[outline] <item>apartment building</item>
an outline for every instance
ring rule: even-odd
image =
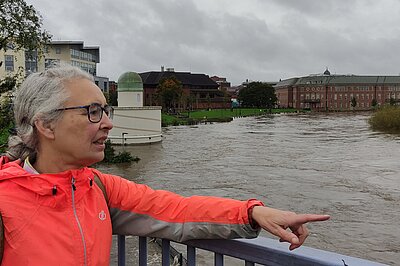
[[[36,51],[31,52],[20,50],[15,50],[11,44],[6,51],[0,51],[0,64],[0,77],[4,77],[10,74],[14,74],[19,71],[24,77],[32,73],[42,71],[55,63],[61,62],[65,62],[78,67],[94,76],[96,82],[103,91],[108,92],[108,78],[97,76],[97,65],[100,61],[100,48],[97,46],[84,46],[84,41],[52,41],[51,44],[46,47],[43,55],[39,55]]]

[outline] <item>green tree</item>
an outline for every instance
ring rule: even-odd
[[[165,78],[161,80],[160,81],[157,87],[156,93],[156,97],[159,103],[163,108],[165,110],[174,109],[178,106],[181,101],[183,91],[181,82],[174,76],[170,76],[172,77]]]
[[[275,89],[270,84],[262,82],[251,82],[244,88],[239,91],[238,99],[242,107],[247,107],[270,108],[274,107],[277,101],[277,97],[275,93]]]
[[[371,103],[371,105],[373,108],[377,108],[376,107],[378,104],[377,100],[374,98]]]
[[[0,0],[0,50],[6,51],[8,48],[12,48],[16,50],[24,49],[30,51],[38,50],[38,51],[42,52],[46,44],[48,44],[51,38],[51,36],[46,30],[42,29],[42,18],[32,5],[28,5],[24,0]]]
[[[42,18],[32,5],[28,5],[24,0],[0,0],[0,50],[6,52],[10,49],[15,50],[24,50],[28,52],[27,54],[37,54],[42,55],[46,45],[51,41],[51,35],[46,30],[42,29]],[[20,77],[22,71],[18,70],[15,74],[0,78],[0,82],[2,91],[12,90]],[[1,65],[4,62],[0,61]],[[9,79],[5,81],[4,79]]]
[[[389,102],[390,105],[392,106],[396,105],[396,100],[392,97],[390,97]]]
[[[37,54],[42,55],[46,45],[50,42],[51,36],[46,30],[42,29],[42,18],[32,5],[28,5],[24,0],[0,0],[0,51],[6,52],[10,49],[17,50],[24,50],[28,52],[28,54]],[[0,107],[0,121],[1,125],[0,134],[2,137],[2,142],[7,139],[8,131],[7,125],[12,123],[12,118],[9,97],[4,95],[0,97],[1,102]],[[21,77],[22,69],[18,69],[16,73],[0,77],[0,94],[10,91],[17,86]],[[0,65],[5,62],[0,61]],[[0,145],[5,145],[4,143],[0,143]]]
[[[357,101],[355,97],[352,97],[351,100],[351,107],[354,108],[357,106]]]

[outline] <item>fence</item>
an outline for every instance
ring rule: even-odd
[[[308,247],[302,247],[293,251],[288,251],[288,246],[275,240],[263,237],[259,237],[254,239],[216,240],[193,240],[183,243],[187,248],[186,258],[181,265],[185,265],[192,266],[196,265],[196,249],[206,250],[214,253],[214,266],[220,266],[224,265],[224,256],[237,258],[243,261],[245,266],[252,266],[258,264],[271,266],[284,265],[309,266],[307,265],[324,266],[372,266],[385,265],[379,263],[326,251]],[[161,239],[162,257],[162,266],[169,266],[171,262],[171,246],[169,240]],[[143,266],[147,265],[147,237],[139,237],[139,266]],[[124,266],[126,261],[125,236],[118,236],[118,266]]]

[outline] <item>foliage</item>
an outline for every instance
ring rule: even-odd
[[[378,104],[377,100],[374,98],[371,103],[371,106],[375,108]]]
[[[166,110],[173,109],[178,106],[181,100],[183,92],[182,85],[180,81],[174,76],[170,76],[172,77],[164,78],[162,79],[157,87],[156,93],[156,97],[159,103],[165,111]]]
[[[13,115],[11,105],[11,99],[6,95],[2,95],[0,98],[0,128],[6,128],[10,126],[12,124],[13,120]]]
[[[392,96],[389,100],[389,104],[392,106],[396,105],[396,101]]]
[[[0,3],[0,50],[7,50],[7,48],[12,48],[16,50],[24,49],[28,51],[32,51],[37,50],[42,52],[46,44],[50,42],[51,36],[47,31],[42,29],[42,18],[32,5],[28,5],[24,0],[2,0]]]
[[[400,107],[392,106],[385,106],[374,113],[369,120],[369,124],[371,125],[372,129],[386,132],[395,133],[400,133]]]
[[[0,130],[0,153],[4,153],[6,151],[8,144],[8,140],[10,133],[9,134],[10,129],[14,126],[10,125],[7,127],[1,127]]]
[[[16,78],[11,76],[7,76],[2,80],[0,80],[0,94],[11,90],[15,87],[17,82]]]
[[[262,82],[251,82],[244,88],[239,91],[238,99],[242,107],[248,107],[270,108],[274,107],[277,101],[277,97],[275,93],[275,89],[270,84]]]
[[[357,101],[355,97],[352,97],[351,100],[351,107],[355,108],[357,105]]]
[[[24,0],[0,0],[0,50],[6,51],[10,49],[15,50],[36,51],[39,55],[43,54],[45,47],[51,40],[51,36],[46,30],[42,29],[42,18],[32,5],[28,5]],[[3,147],[6,143],[9,135],[8,128],[12,127],[12,117],[13,119],[8,96],[6,100],[2,100],[0,104],[0,122],[1,136],[0,145]],[[9,75],[0,79],[0,94],[12,90],[19,85],[20,79],[23,78],[21,74],[24,70],[20,67],[16,72],[7,74]]]
[[[104,152],[105,155],[103,161],[101,162],[108,163],[125,163],[134,161],[137,162],[140,160],[140,159],[141,158],[132,156],[129,152],[123,151],[124,152],[119,152],[116,156],[115,151],[115,150],[112,146],[110,140],[107,140],[105,143],[106,146]]]

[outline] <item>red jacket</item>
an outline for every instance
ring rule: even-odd
[[[4,226],[4,252],[2,265],[109,265],[109,259],[112,233],[117,234],[146,236],[166,238],[177,241],[183,241],[195,238],[233,238],[242,237],[249,238],[258,236],[259,230],[252,228],[249,223],[248,210],[255,205],[263,205],[257,200],[240,201],[222,198],[197,196],[183,197],[167,191],[153,190],[147,186],[134,183],[117,176],[104,174],[94,169],[87,168],[71,170],[56,174],[30,174],[21,167],[19,161],[7,162],[6,157],[0,157],[0,210]],[[94,181],[94,173],[98,175],[104,186],[109,201],[107,206],[103,193]]]

